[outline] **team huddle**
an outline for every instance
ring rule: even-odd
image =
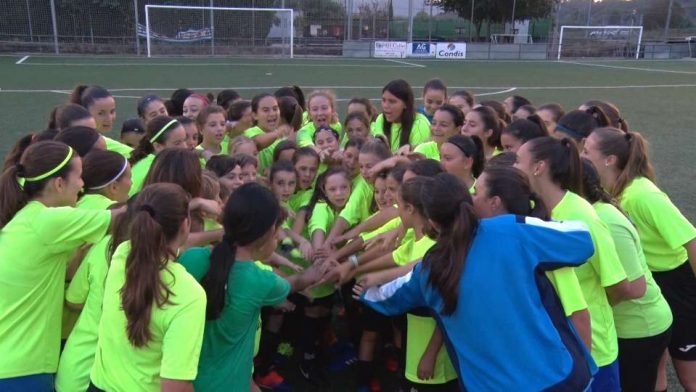
[[[696,391],[696,230],[657,186],[646,140],[629,126],[614,103],[594,100],[567,111],[556,102],[537,106],[522,96],[479,102],[466,90],[450,92],[442,79],[430,79],[423,88],[421,108],[406,80],[392,80],[382,90],[380,111],[366,98],[350,98],[344,118],[339,117],[334,92],[319,89],[306,96],[298,85],[244,99],[235,90],[223,90],[215,96],[180,88],[169,99],[147,94],[137,102],[138,117],[122,122],[120,137],[115,137],[116,102],[110,91],[98,86],[76,86],[68,102],[53,109],[47,129],[21,138],[5,159],[0,193],[0,391],[230,391],[291,390],[284,365],[291,357],[304,380],[320,390],[331,390],[332,374],[350,367],[357,390],[452,391],[553,390],[576,391],[666,391],[666,364],[669,357],[685,390]],[[383,387],[384,375],[391,373],[399,387]]]

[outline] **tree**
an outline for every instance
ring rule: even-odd
[[[310,25],[343,25],[346,17],[346,12],[342,4],[334,0],[295,0],[286,2],[286,7],[290,7],[295,9],[299,13],[295,18],[295,25],[302,31],[307,31]]]
[[[470,21],[476,26],[476,37],[479,38],[481,26],[484,22],[491,23],[502,23],[510,21],[512,17],[512,8],[513,2],[509,0],[474,0],[474,19]],[[515,7],[515,20],[521,20],[535,18],[542,18],[548,16],[552,10],[554,5],[559,0],[516,0]],[[457,13],[461,18],[470,19],[471,15],[472,0],[440,0],[441,5],[445,11]]]

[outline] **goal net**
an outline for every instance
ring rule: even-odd
[[[557,58],[580,58],[584,57],[623,58],[639,58],[643,27],[639,26],[562,26],[560,32]]]
[[[213,55],[293,57],[294,28],[293,23],[293,10],[281,8],[247,8],[145,5],[145,26],[138,26],[138,34],[146,39],[148,57],[174,55]]]

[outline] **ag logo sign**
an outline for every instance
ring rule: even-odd
[[[413,42],[409,44],[408,53],[407,52],[408,57],[412,57],[429,58],[435,57],[435,44],[424,42]]]

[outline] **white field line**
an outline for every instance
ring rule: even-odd
[[[344,68],[354,68],[358,67],[367,68],[402,68],[425,67],[425,66],[416,64],[400,65],[374,64],[356,64],[334,63],[327,64],[315,63],[241,63],[226,63],[222,62],[204,63],[169,63],[127,62],[105,63],[75,63],[67,62],[63,63],[53,62],[32,62],[30,63],[21,63],[22,66],[59,66],[82,67],[124,67],[133,66],[154,67],[158,66],[167,67],[197,67],[206,66],[210,67],[214,66],[223,67],[321,67]]]
[[[422,68],[426,68],[426,66],[424,65],[408,62],[400,60],[392,59],[385,59],[385,61],[387,61],[400,64],[408,65],[414,67]]]
[[[662,73],[684,74],[691,75],[696,75],[696,71],[667,70],[661,69],[646,68],[636,67],[632,67],[613,65],[590,63],[583,62],[567,61],[561,60],[560,63],[592,67],[596,67],[613,69],[626,70],[630,70],[647,72]]]
[[[23,57],[14,64],[18,64],[17,65],[21,64],[28,59],[29,59],[30,56],[28,55]]]
[[[621,85],[609,86],[605,85],[585,86],[518,86],[514,87],[500,86],[495,87],[475,86],[449,86],[448,88],[453,90],[458,89],[483,90],[495,90],[494,92],[478,94],[478,95],[487,94],[491,95],[501,93],[499,89],[532,90],[575,90],[608,89],[635,89],[658,88],[695,88],[696,84],[654,84],[650,85]],[[279,86],[260,86],[254,87],[248,86],[242,87],[224,86],[222,87],[192,87],[191,90],[204,91],[212,91],[233,88],[237,90],[275,90]],[[55,93],[68,94],[72,90],[52,89],[6,89],[0,88],[0,93]],[[338,90],[373,89],[380,89],[384,86],[303,86],[304,89],[334,89]],[[114,88],[108,89],[112,92],[133,92],[174,91],[179,87],[170,87],[168,88]],[[413,89],[422,89],[422,86],[412,86]],[[501,90],[505,92],[508,90]]]

